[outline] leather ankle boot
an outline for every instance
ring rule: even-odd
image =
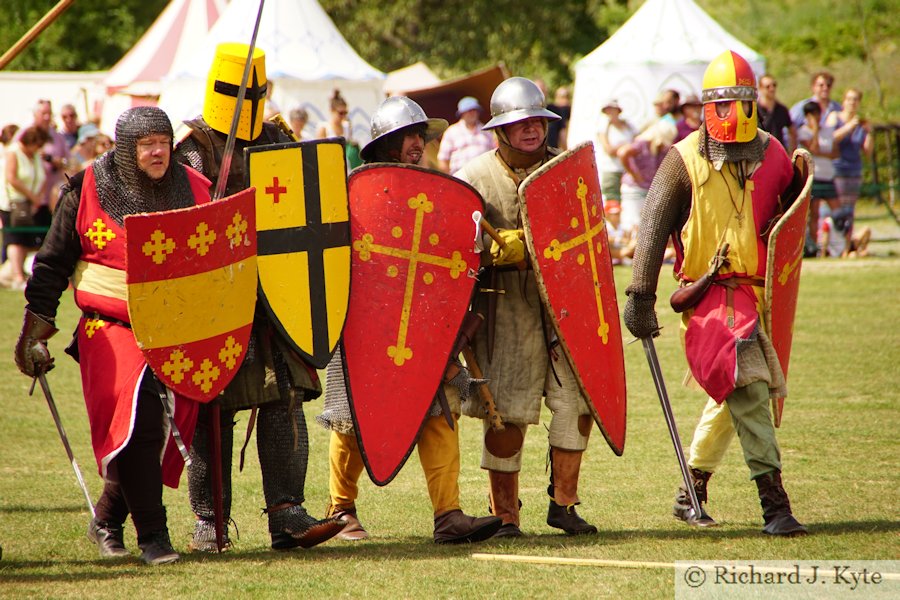
[[[561,529],[570,535],[585,534],[597,534],[597,528],[586,521],[576,513],[575,506],[579,504],[577,493],[577,487],[583,451],[568,451],[551,447],[550,453],[551,467],[551,476],[548,491],[550,498],[547,520],[547,524],[553,527]]]
[[[789,499],[783,487],[780,471],[773,471],[760,476],[755,479],[757,486],[765,524],[763,532],[770,535],[785,536],[793,536],[804,535],[808,533],[806,527],[799,523],[792,514]]]
[[[91,520],[87,532],[87,536],[90,541],[98,546],[99,553],[101,558],[116,558],[131,555],[124,545],[124,537],[123,526],[99,520],[95,518]]]
[[[343,529],[337,535],[338,538],[346,541],[356,541],[368,539],[369,535],[365,528],[362,525],[358,517],[356,508],[339,508],[329,505],[325,516],[334,518],[344,523]]]
[[[691,474],[694,487],[700,506],[700,515],[694,515],[689,495],[683,484],[678,489],[673,507],[673,516],[692,526],[701,527],[714,527],[719,525],[705,510],[704,506],[708,498],[707,486],[712,473],[692,468]]]
[[[460,510],[456,509],[434,517],[434,542],[441,544],[469,543],[483,541],[495,535],[502,525],[502,520],[496,516],[484,517],[472,517],[465,514]]]

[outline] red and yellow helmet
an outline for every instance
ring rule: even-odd
[[[704,106],[704,115],[707,131],[712,138],[724,143],[745,142],[751,141],[757,136],[757,89],[755,76],[750,65],[743,57],[732,51],[725,51],[711,62],[705,72],[703,79],[702,102]]]

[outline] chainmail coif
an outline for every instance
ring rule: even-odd
[[[163,177],[157,180],[152,179],[137,165],[137,143],[141,138],[155,134],[167,135],[172,140],[174,133],[169,119],[164,111],[155,107],[137,107],[125,111],[116,123],[116,147],[93,162],[100,205],[119,225],[123,224],[125,215],[150,212],[156,212],[193,206],[195,202],[184,166],[172,159]]]

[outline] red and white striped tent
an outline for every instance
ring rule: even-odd
[[[121,112],[133,106],[156,105],[162,86],[161,81],[169,72],[174,64],[197,51],[210,29],[225,9],[225,0],[172,0],[148,30],[110,71],[103,82],[106,94],[102,110],[102,123],[106,129],[112,128]]]

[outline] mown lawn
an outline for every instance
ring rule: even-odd
[[[594,436],[582,470],[580,512],[601,529],[598,536],[575,538],[558,535],[546,525],[546,440],[542,427],[533,427],[527,437],[522,486],[524,539],[466,547],[439,547],[431,542],[432,520],[423,477],[415,456],[391,485],[380,489],[364,481],[358,508],[373,539],[356,543],[332,541],[314,549],[277,553],[270,550],[258,466],[252,441],[243,473],[235,473],[235,518],[240,532],[234,551],[220,556],[184,555],[180,564],[152,569],[138,563],[133,527],[126,525],[126,542],[136,557],[118,562],[101,561],[83,533],[90,517],[42,396],[27,397],[30,381],[17,372],[11,358],[24,304],[20,294],[0,289],[0,344],[5,357],[0,366],[0,545],[0,596],[8,598],[214,598],[231,596],[353,598],[664,598],[673,596],[673,570],[519,564],[473,560],[472,552],[638,561],[900,559],[900,476],[898,472],[900,416],[900,260],[889,257],[849,261],[810,260],[804,265],[788,400],[780,434],[786,486],[798,518],[810,527],[810,537],[774,540],[762,535],[758,500],[737,446],[711,482],[710,512],[723,526],[699,532],[670,517],[672,498],[680,476],[640,343],[625,346],[629,393],[628,434],[624,457],[615,458],[599,434]],[[76,364],[61,352],[77,316],[69,293],[65,294],[59,320],[61,332],[50,345],[59,366],[48,376],[78,461],[95,500],[102,488],[91,450]],[[674,287],[665,266],[660,302],[663,333],[657,344],[682,439],[687,445],[704,399],[679,385],[685,368],[677,336],[677,321],[664,300]],[[487,477],[479,468],[478,423],[464,418],[461,429],[463,506],[471,514],[487,511]],[[327,500],[327,434],[313,422],[322,401],[306,405],[312,447],[307,488],[307,508],[321,516]],[[193,524],[185,485],[165,493],[175,548],[185,551]],[[621,305],[630,269],[616,271]],[[247,414],[242,412],[235,439],[243,439]]]

